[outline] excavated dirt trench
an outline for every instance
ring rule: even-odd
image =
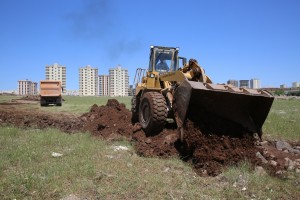
[[[177,129],[171,126],[164,129],[160,134],[152,136],[146,136],[138,123],[134,124],[131,123],[131,112],[121,103],[114,99],[110,99],[105,106],[97,106],[96,104],[91,107],[90,112],[86,113],[79,117],[70,114],[62,113],[47,113],[39,111],[19,109],[16,102],[0,104],[0,124],[11,124],[18,127],[23,127],[46,128],[50,127],[59,129],[65,132],[70,133],[81,131],[91,132],[94,136],[109,140],[127,139],[133,142],[138,155],[148,157],[160,157],[164,158],[173,157],[177,157],[192,164],[195,170],[199,175],[206,176],[215,176],[221,173],[224,168],[237,164],[241,161],[247,160],[254,165],[264,166],[256,156],[256,152],[262,152],[261,148],[256,147],[254,138],[246,134],[238,136],[227,134],[227,135],[214,133],[211,128],[203,124],[195,124],[188,120],[185,132],[185,144],[180,144]],[[283,164],[275,167],[265,166],[270,174],[275,174],[275,172],[284,168]],[[210,123],[213,124],[212,118]]]

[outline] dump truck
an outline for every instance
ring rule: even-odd
[[[159,133],[164,128],[167,123],[176,123],[181,141],[184,141],[184,129],[187,120],[203,124],[203,126],[210,126],[210,130],[217,130],[221,135],[224,130],[233,132],[239,136],[245,133],[256,134],[261,137],[263,124],[266,119],[272,105],[274,98],[272,94],[265,90],[257,90],[253,89],[236,87],[232,85],[220,84],[214,84],[211,79],[205,72],[196,59],[189,59],[189,61],[184,57],[179,56],[179,48],[173,47],[150,46],[150,56],[148,69],[137,68],[134,80],[135,92],[131,101],[132,123],[139,122],[143,130],[150,135]]]
[[[42,106],[46,106],[50,104],[53,104],[57,106],[61,106],[62,104],[62,88],[61,81],[51,80],[43,80],[41,81],[40,82],[40,105]]]

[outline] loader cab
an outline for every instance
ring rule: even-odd
[[[179,48],[167,47],[151,46],[150,51],[150,58],[149,67],[148,71],[155,71],[160,73],[160,74],[164,73],[178,70],[178,62],[179,62],[178,58],[178,54]]]

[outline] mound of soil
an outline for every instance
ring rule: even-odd
[[[132,137],[135,145],[135,149],[138,155],[148,157],[154,157],[156,156],[164,158],[178,156],[180,155],[176,147],[178,143],[178,134],[176,128],[175,130],[171,129],[165,129],[160,133],[154,136],[146,136],[146,135],[141,129],[140,125],[137,122],[135,125],[135,132],[133,133],[133,137]]]
[[[25,96],[20,99],[22,100],[35,101],[40,101],[40,97],[36,95],[28,95],[30,96]]]
[[[43,128],[56,128],[64,132],[71,133],[81,130],[81,123],[79,119],[71,115],[62,113],[60,114],[54,114],[50,115],[45,113],[40,113],[32,111],[32,112],[25,110],[17,110],[9,109],[5,110],[1,109],[0,114],[0,125],[3,124],[11,124],[17,127],[27,128],[26,127],[45,129]],[[2,103],[1,108],[8,104],[3,104]],[[13,103],[12,103],[12,105],[18,105]]]
[[[109,99],[105,106],[98,106],[95,104],[91,107],[90,112],[82,115],[80,118],[83,123],[83,130],[88,131],[97,136],[102,137],[106,139],[113,139],[111,140],[117,139],[121,137],[129,138],[130,140],[132,133],[133,129],[133,125],[131,123],[131,112],[127,109],[125,105],[121,103],[121,104],[115,99]]]
[[[146,135],[143,131],[138,131],[132,135],[135,142],[135,148],[137,153],[142,156],[152,157],[155,156],[163,157],[180,156],[182,160],[186,161],[192,164],[195,170],[199,175],[204,176],[208,175],[211,176],[215,176],[221,173],[223,168],[227,166],[236,165],[241,161],[246,159],[254,164],[258,164],[262,162],[256,157],[256,152],[261,150],[255,147],[255,139],[247,134],[238,138],[229,136],[213,134],[204,134],[198,124],[188,121],[185,130],[184,129],[185,134],[184,138],[186,143],[182,144],[179,140],[179,137],[177,129],[165,129],[157,135],[148,137]]]
[[[226,166],[230,166],[238,164],[241,161],[246,160],[250,161],[254,165],[262,163],[256,156],[256,152],[260,151],[255,146],[256,139],[248,134],[242,135],[239,137],[233,137],[230,135],[204,134],[205,130],[199,127],[199,125],[192,122],[188,120],[184,138],[187,147],[182,153],[187,155],[187,156],[194,166],[197,172],[203,175],[215,176],[222,172],[222,168]]]

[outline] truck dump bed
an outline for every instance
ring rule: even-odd
[[[40,81],[40,90],[41,106],[45,106],[49,104],[55,104],[59,106],[61,106],[62,98],[62,90],[61,83],[60,81],[48,80],[42,80],[44,81]]]

